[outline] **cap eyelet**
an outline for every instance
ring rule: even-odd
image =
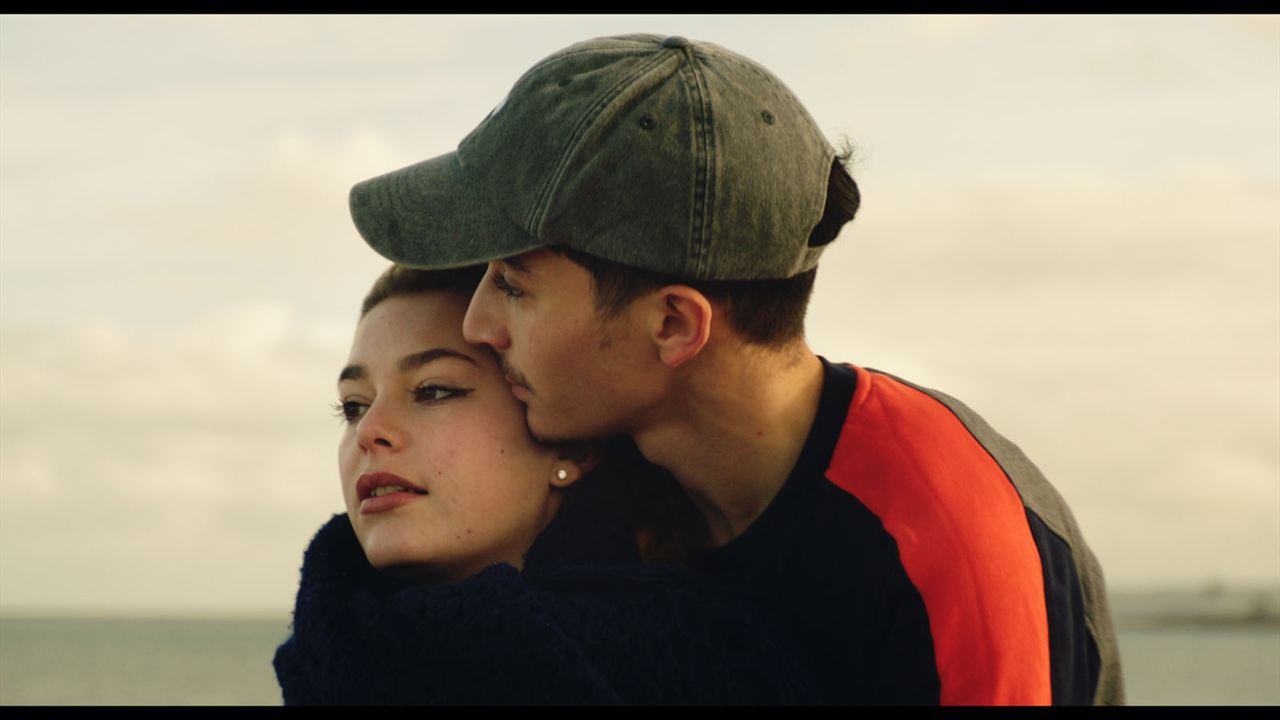
[[[770,125],[774,124],[775,120],[774,116],[769,110],[764,110],[761,112],[761,116],[765,123]]]
[[[655,119],[650,114],[646,113],[639,118],[638,125],[645,130],[652,130],[656,125]]]

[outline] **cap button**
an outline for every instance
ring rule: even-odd
[[[686,38],[679,36],[669,36],[662,41],[661,46],[667,48],[683,48],[688,46],[689,42]]]

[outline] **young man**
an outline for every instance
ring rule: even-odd
[[[733,584],[771,610],[830,703],[1059,704],[1116,703],[1123,701],[1117,650],[1100,569],[1062,499],[1021,452],[957,400],[882,373],[826,362],[803,341],[803,319],[820,253],[858,209],[858,189],[803,107],[783,84],[754,62],[711,44],[640,35],[590,40],[557,52],[530,69],[457,151],[360,183],[351,193],[353,219],[370,246],[394,261],[427,268],[489,262],[488,276],[471,301],[464,328],[467,339],[494,347],[535,436],[557,440],[629,434],[648,459],[672,472],[703,513],[713,545],[696,563],[705,575]]]

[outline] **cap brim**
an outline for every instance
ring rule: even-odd
[[[376,252],[394,262],[417,268],[437,269],[472,265],[523,253],[544,244],[511,221],[469,185],[455,151],[361,182],[352,188],[349,199],[351,216],[360,234]]]

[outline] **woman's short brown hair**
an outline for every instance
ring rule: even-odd
[[[485,273],[486,265],[475,265],[457,268],[434,270],[416,269],[394,263],[378,277],[362,302],[361,317],[387,298],[436,291],[452,292],[471,296]]]

